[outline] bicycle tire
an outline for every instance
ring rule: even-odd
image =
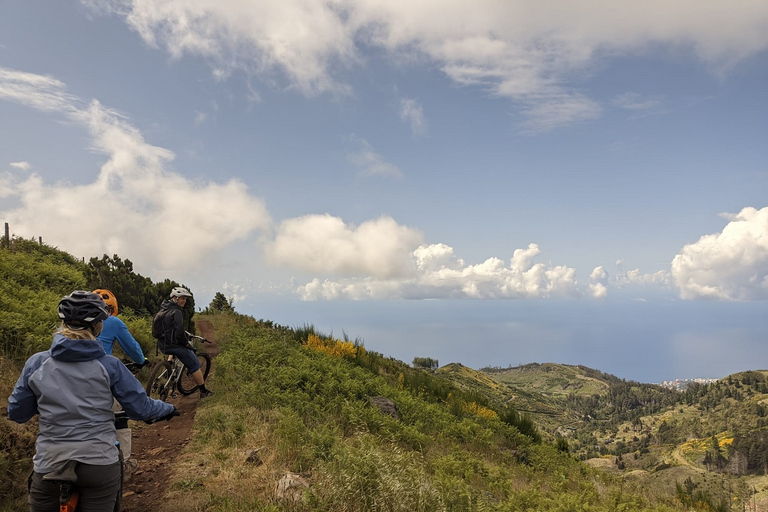
[[[162,361],[155,366],[151,373],[145,389],[148,396],[151,398],[165,401],[172,391],[173,383],[169,382],[169,378],[172,370],[172,366],[170,362],[166,361]]]
[[[192,378],[192,374],[185,368],[180,379],[179,377],[177,388],[182,395],[189,395],[199,388]],[[206,352],[200,352],[196,354],[197,358],[201,365],[201,369],[203,373],[203,380],[207,379],[210,371],[211,363],[211,358]]]

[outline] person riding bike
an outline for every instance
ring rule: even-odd
[[[33,355],[27,361],[8,401],[8,419],[24,424],[39,413],[39,430],[33,462],[33,471],[29,481],[29,503],[32,512],[58,510],[60,488],[58,482],[44,479],[45,474],[54,473],[75,460],[76,485],[80,493],[79,502],[83,510],[112,511],[119,502],[121,486],[121,472],[119,452],[116,443],[115,415],[112,408],[114,398],[120,403],[130,419],[147,421],[168,420],[179,414],[173,405],[149,398],[139,382],[119,359],[105,353],[102,343],[96,339],[109,315],[104,302],[98,295],[87,291],[78,290],[62,298],[58,306],[58,315],[62,322],[60,329],[55,333],[50,349]]]
[[[146,358],[140,345],[131,334],[126,325],[121,319],[117,318],[119,310],[116,296],[110,291],[106,289],[97,289],[92,292],[98,294],[107,305],[107,311],[110,316],[104,320],[102,332],[97,337],[102,343],[107,354],[112,354],[114,342],[116,341],[126,355],[135,363],[140,366],[146,366],[150,361]]]
[[[119,310],[116,296],[110,291],[106,289],[97,289],[92,292],[99,295],[106,304],[109,317],[104,320],[102,331],[96,338],[102,342],[105,352],[111,356],[115,340],[127,356],[137,365],[142,366],[149,364],[149,360],[145,356],[140,345],[130,333],[125,323],[117,317]],[[117,436],[123,459],[123,480],[127,483],[138,466],[137,461],[131,458],[132,440],[132,431],[128,426],[126,420],[117,426]],[[113,405],[113,410],[118,413],[122,409],[116,400]]]
[[[213,391],[207,389],[200,363],[196,357],[194,349],[190,344],[184,328],[182,310],[191,294],[185,287],[174,287],[170,294],[170,298],[163,301],[160,310],[153,318],[153,335],[158,341],[158,349],[166,355],[173,355],[180,359],[191,374],[200,391],[200,397],[204,398],[213,395]]]

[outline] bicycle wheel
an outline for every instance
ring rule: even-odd
[[[166,360],[157,364],[152,371],[146,386],[147,395],[151,398],[165,401],[168,397],[172,389],[173,384],[170,380],[172,368],[172,364]]]
[[[182,395],[189,395],[195,391],[198,387],[194,381],[190,372],[185,368],[178,382],[178,389]],[[199,362],[200,362],[204,380],[207,378],[210,371],[211,359],[207,353],[201,352],[196,354]]]

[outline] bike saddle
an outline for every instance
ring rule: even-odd
[[[77,482],[77,476],[75,470],[79,461],[73,460],[69,460],[56,470],[47,474],[43,475],[42,480],[47,481],[60,481],[73,483]]]

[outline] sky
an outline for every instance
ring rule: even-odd
[[[0,217],[16,236],[35,237],[82,258],[116,254],[133,262],[135,271],[156,280],[170,278],[189,286],[201,307],[221,290],[240,312],[293,327],[310,324],[327,334],[362,340],[368,349],[408,362],[422,356],[478,368],[541,362],[581,364],[631,380],[658,382],[680,378],[717,378],[748,369],[768,369],[768,5],[765,0],[529,1],[277,0],[93,0],[46,2],[7,0],[0,5]]]

